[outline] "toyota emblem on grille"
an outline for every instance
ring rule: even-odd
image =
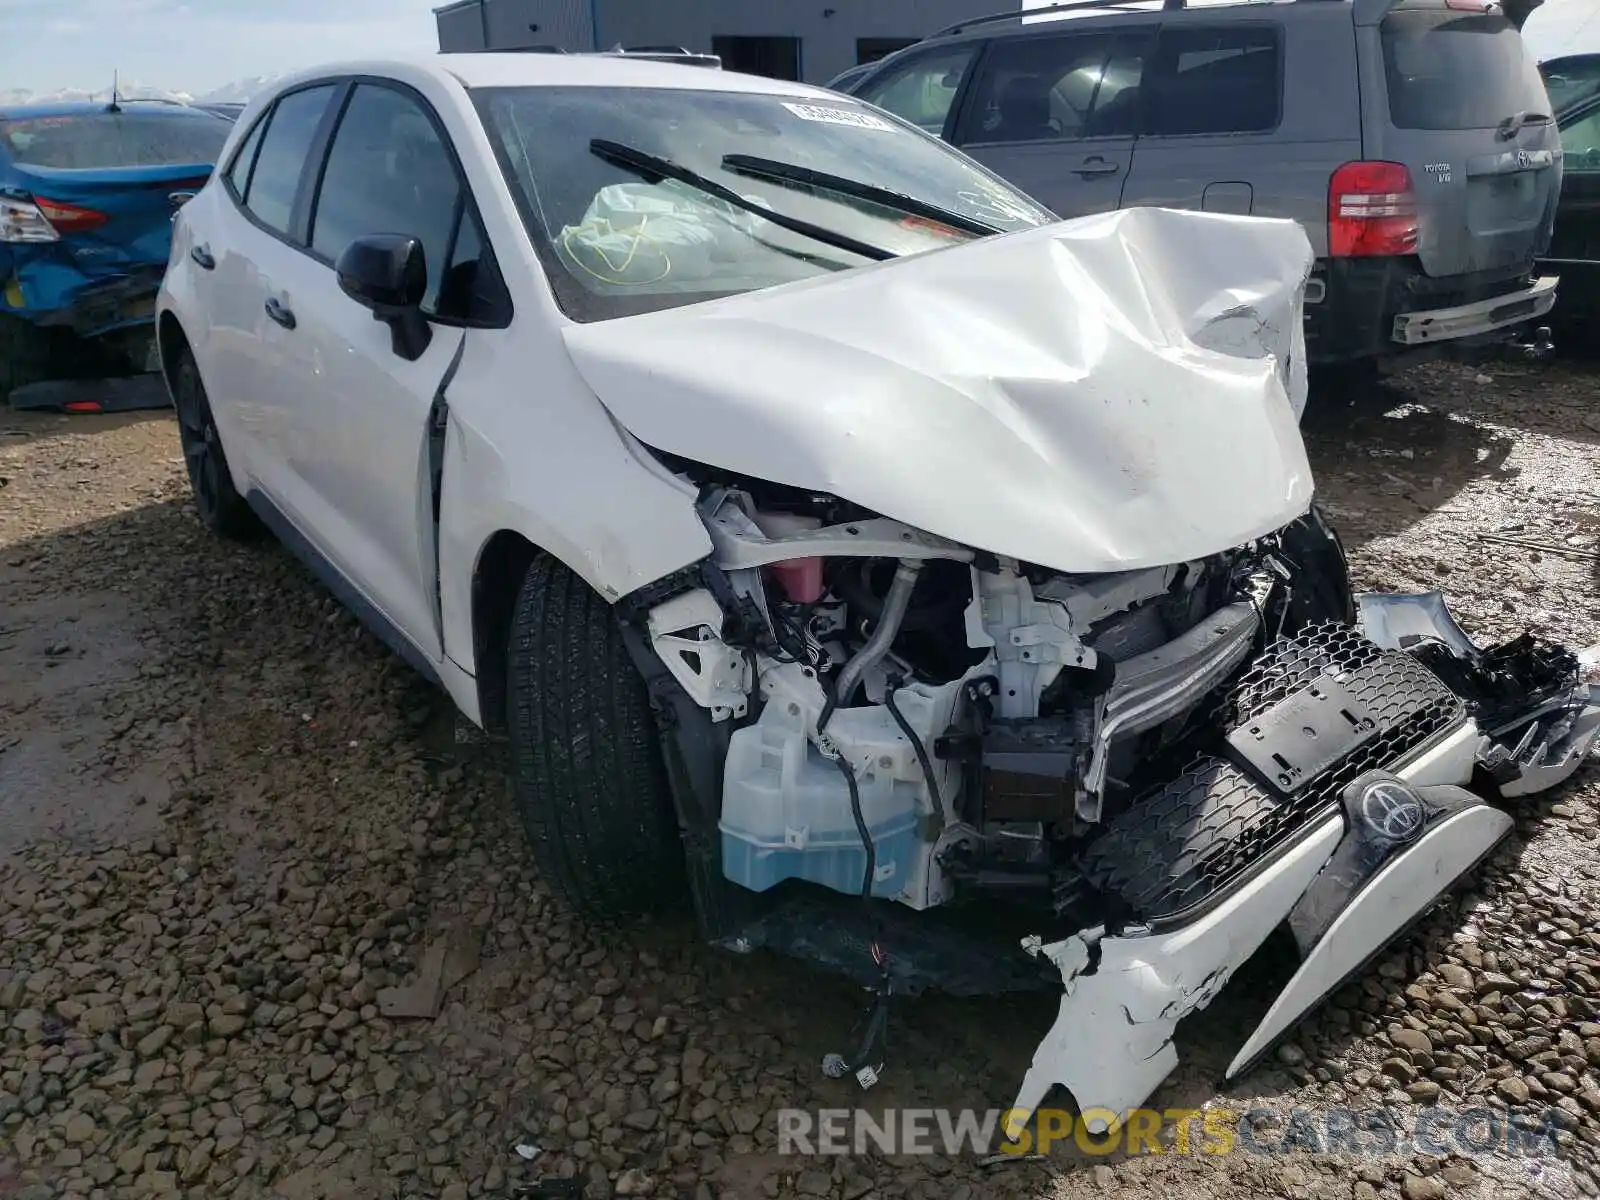
[[[1369,786],[1362,794],[1359,811],[1362,821],[1371,832],[1387,841],[1399,843],[1409,842],[1419,835],[1425,823],[1425,814],[1420,800],[1408,789],[1397,783],[1389,782],[1378,782]]]

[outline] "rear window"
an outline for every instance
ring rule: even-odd
[[[60,169],[96,169],[159,166],[214,164],[232,128],[229,122],[210,114],[188,111],[158,113],[124,111],[120,113],[104,112],[15,119],[0,122],[0,138],[13,161],[20,165]]]
[[[1543,63],[1540,68],[1555,115],[1560,116],[1590,97],[1600,93],[1600,54],[1557,59]]]
[[[1396,11],[1384,19],[1381,29],[1391,123],[1402,129],[1452,130],[1493,128],[1519,113],[1550,115],[1550,102],[1536,64],[1515,27],[1502,15],[1431,9]]]
[[[1276,26],[1235,25],[1226,27],[1161,30],[1154,63],[1145,70],[1146,113],[1144,131],[1148,135],[1187,135],[1265,132],[1279,124],[1281,93],[1281,56]]]

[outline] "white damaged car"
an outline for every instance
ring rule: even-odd
[[[343,63],[282,80],[246,109],[210,183],[180,210],[157,323],[198,513],[220,535],[274,530],[392,647],[441,685],[466,717],[506,739],[531,849],[552,889],[587,913],[613,918],[692,900],[706,938],[739,952],[765,947],[843,970],[877,991],[866,1039],[824,1069],[873,1083],[888,996],[933,987],[966,994],[1045,985],[1063,999],[1015,1102],[1025,1114],[1061,1083],[1082,1107],[1122,1113],[1144,1101],[1176,1063],[1171,1036],[1278,927],[1289,928],[1304,960],[1257,1030],[1241,1029],[1232,1074],[1243,1070],[1491,850],[1512,825],[1503,801],[1561,783],[1590,751],[1600,712],[1577,655],[1529,637],[1484,650],[1466,638],[1435,595],[1353,597],[1340,543],[1319,514],[1297,419],[1306,397],[1301,305],[1312,252],[1295,223],[1141,208],[1062,223],[959,152],[879,111],[821,89],[612,55],[444,55],[419,63]]]

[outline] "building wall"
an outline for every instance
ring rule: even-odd
[[[476,4],[467,3],[440,10],[435,13],[440,48],[441,52],[461,52],[486,49],[479,8]]]
[[[713,36],[800,37],[801,75],[806,82],[823,83],[857,63],[857,38],[920,38],[965,18],[1022,6],[1018,0],[487,0],[492,48],[507,49],[553,43],[569,50],[603,49],[616,45],[669,45],[710,52]],[[452,39],[477,33],[456,33],[467,26],[453,11],[439,13],[441,49],[479,49],[476,39],[465,45]],[[541,25],[539,33],[528,33],[529,23]]]
[[[588,0],[486,0],[481,6],[474,0],[436,12],[441,51],[465,51],[489,48],[509,50],[551,45],[570,51],[594,50],[593,31],[597,5]],[[484,46],[482,32],[486,23],[489,42]]]
[[[599,45],[669,44],[710,51],[713,36],[799,36],[801,76],[807,82],[823,84],[857,62],[857,38],[919,38],[962,19],[1018,5],[1000,0],[671,0],[598,0]]]

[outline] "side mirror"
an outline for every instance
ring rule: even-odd
[[[339,284],[346,295],[373,312],[374,318],[390,326],[393,352],[409,361],[416,361],[431,343],[431,328],[420,307],[427,290],[428,275],[424,248],[418,238],[396,234],[373,234],[356,239],[342,252],[334,266]]]

